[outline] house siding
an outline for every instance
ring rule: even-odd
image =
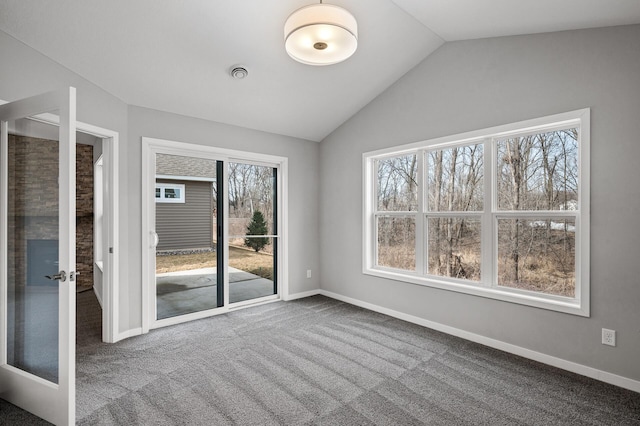
[[[185,203],[156,203],[156,231],[159,237],[158,250],[170,250],[208,248],[212,246],[212,195],[211,182],[205,182],[178,180],[158,179],[157,183],[185,184]]]

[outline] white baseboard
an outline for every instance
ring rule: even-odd
[[[113,343],[126,339],[127,338],[142,335],[142,329],[143,328],[140,327],[128,330],[118,333],[116,338],[114,342]]]
[[[314,290],[303,292],[292,294],[290,294],[283,298],[284,301],[289,301],[304,298],[313,296],[321,294],[321,290],[317,289],[315,290]]]
[[[422,326],[451,335],[526,358],[555,367],[640,393],[640,381],[635,380],[552,356],[490,338],[463,330],[383,307],[324,290],[320,290],[316,293],[357,306]]]

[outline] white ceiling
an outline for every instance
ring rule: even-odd
[[[284,50],[283,25],[289,13],[316,0],[188,0],[68,0],[64,1],[0,0],[0,29],[130,104],[316,141],[320,141],[446,41],[640,23],[640,0],[328,0],[354,13],[359,25],[359,46],[353,57],[340,64],[324,67],[307,66],[290,59]],[[249,71],[249,78],[234,81],[229,75],[230,66],[242,63]]]

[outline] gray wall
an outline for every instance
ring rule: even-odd
[[[101,127],[121,132],[121,135],[126,135],[126,104],[80,76],[72,72],[3,32],[0,30],[0,53],[3,59],[0,68],[0,99],[10,101],[70,86],[77,87],[77,120]],[[123,64],[109,64],[115,67]]]
[[[169,250],[203,248],[211,248],[213,244],[212,228],[213,224],[213,206],[212,183],[205,181],[193,181],[157,179],[155,183],[164,183],[181,184],[185,186],[185,203],[168,203],[156,202],[156,229],[159,239],[157,250]],[[213,167],[216,163],[212,162]]]
[[[557,357],[640,381],[640,274],[636,267],[640,232],[636,226],[640,208],[640,168],[637,163],[640,154],[640,26],[610,28],[448,43],[444,45],[322,142],[320,151],[321,203],[320,217],[322,289]],[[362,152],[579,109],[591,106],[591,317],[587,318],[368,276],[362,275]],[[617,329],[618,345],[614,348],[600,345],[601,327]]]

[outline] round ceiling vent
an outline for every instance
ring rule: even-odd
[[[233,78],[238,79],[243,79],[247,77],[248,75],[248,71],[245,67],[237,65],[231,68],[230,74]]]

